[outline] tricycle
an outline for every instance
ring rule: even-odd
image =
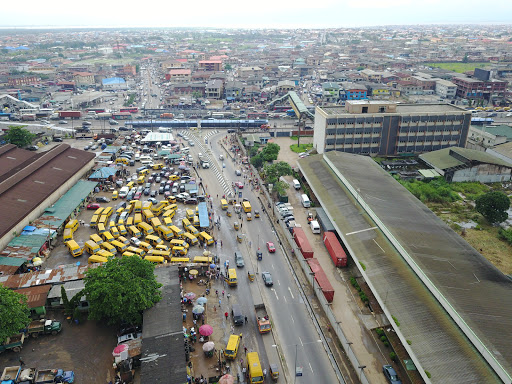
[[[242,243],[243,238],[241,234],[237,234],[237,241],[240,243]]]
[[[231,211],[229,210],[228,209],[226,213],[228,217],[231,217],[232,215]]]
[[[263,260],[262,259],[262,252],[258,247],[258,249],[256,253],[258,262],[259,261]]]
[[[248,277],[251,282],[255,280],[255,275],[252,271],[248,271]]]
[[[273,381],[278,381],[279,375],[279,369],[277,365],[272,363],[270,365],[270,377],[271,377]]]
[[[235,221],[233,225],[234,228],[237,232],[240,228],[240,226],[238,221]]]

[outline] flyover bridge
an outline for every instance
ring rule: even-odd
[[[309,111],[295,91],[291,91],[286,94],[285,95],[273,100],[267,104],[267,107],[271,107],[280,102],[289,101],[292,108],[295,112],[297,118],[304,120],[304,119],[308,118],[314,121],[314,114],[310,111]]]

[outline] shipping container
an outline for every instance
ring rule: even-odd
[[[309,259],[307,258],[311,258],[314,256],[314,252],[302,228],[299,228],[295,227],[293,231],[294,237],[294,239],[302,254],[304,258]]]
[[[72,118],[77,119],[81,118],[81,111],[59,111],[58,113],[60,118]]]
[[[343,267],[347,266],[347,256],[336,236],[333,232],[324,232],[323,240],[326,247],[330,255],[333,262],[336,267]]]
[[[333,300],[335,292],[326,275],[316,258],[312,258],[307,260],[308,265],[310,266],[311,270],[314,274],[315,283],[320,287],[324,296],[330,304]]]

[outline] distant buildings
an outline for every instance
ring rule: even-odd
[[[102,80],[102,86],[104,90],[124,90],[128,89],[128,87],[125,80],[122,78],[116,77],[112,77],[114,78],[107,78]]]

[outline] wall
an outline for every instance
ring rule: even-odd
[[[511,180],[511,168],[503,167],[491,164],[480,164],[471,168],[467,168],[454,172],[452,182],[458,182],[475,181],[483,183],[489,183],[509,181]]]

